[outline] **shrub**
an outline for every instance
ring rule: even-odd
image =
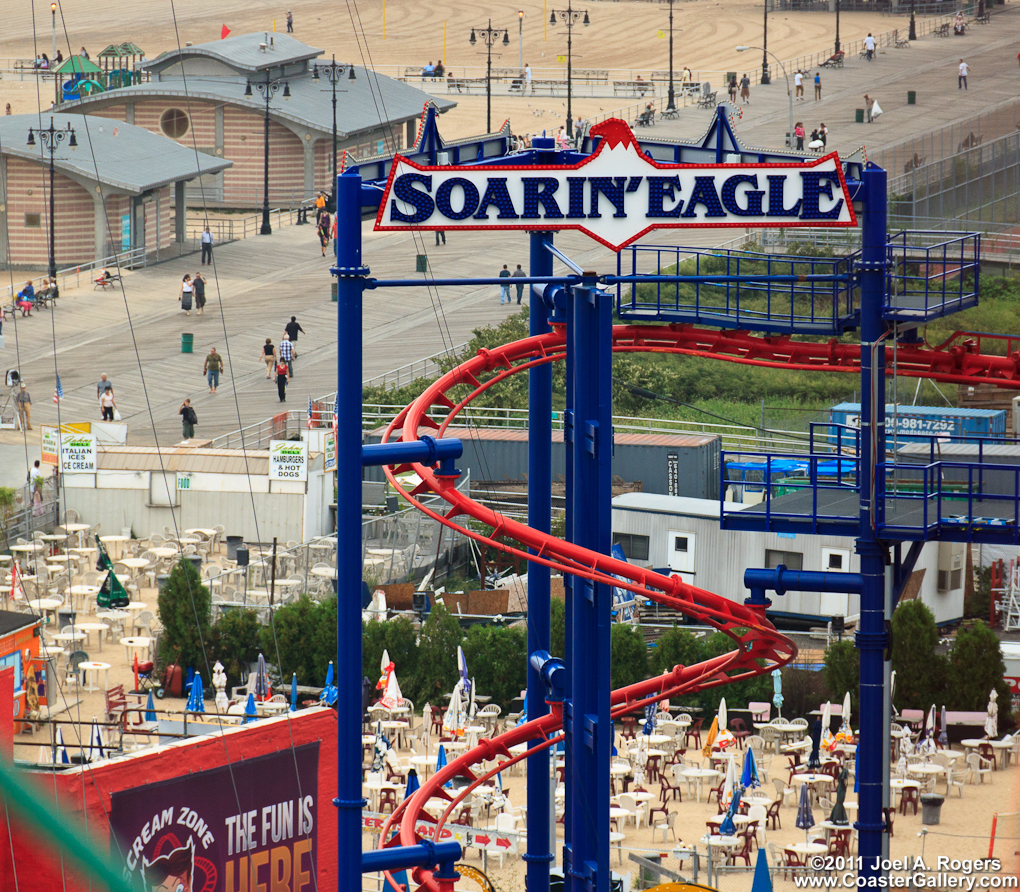
[[[982,619],[988,619],[990,615],[991,599],[991,567],[978,567],[975,573],[976,578],[971,595],[965,598],[964,613],[966,617]]]
[[[283,681],[289,681],[293,673],[297,674],[299,684],[315,686],[323,685],[330,660],[335,660],[337,624],[336,618],[337,596],[323,602],[316,602],[305,595],[275,611],[271,625],[262,627],[260,637],[262,651],[267,660],[277,664]]]
[[[614,690],[640,681],[648,677],[648,650],[640,630],[635,626],[628,624],[614,623],[611,628],[611,686]]]
[[[249,664],[257,659],[260,639],[260,627],[257,611],[244,609],[233,609],[228,611],[213,625],[210,650],[214,660],[218,660],[223,666],[228,678],[228,686],[239,686],[247,681]]]
[[[210,683],[213,659],[211,653],[207,655],[204,649],[204,642],[210,640],[211,597],[208,588],[203,585],[198,572],[190,561],[181,558],[171,570],[167,583],[160,591],[158,597],[158,613],[164,632],[160,639],[160,658],[163,664],[177,660],[182,667],[194,667],[196,672],[201,672],[204,682]]]
[[[436,604],[421,629],[418,646],[418,671],[405,693],[420,707],[426,702],[443,704],[443,694],[451,692],[458,678],[456,647],[461,644],[463,636],[458,620],[442,605]]]
[[[685,629],[675,627],[662,635],[658,640],[650,655],[651,671],[658,675],[671,670],[678,665],[686,666],[695,664],[703,660],[704,649],[701,640]]]
[[[850,691],[852,707],[859,704],[859,669],[860,663],[859,652],[852,639],[844,639],[833,643],[826,649],[824,660],[825,667],[824,672],[825,681],[828,688],[830,700],[841,704],[846,691]]]
[[[986,708],[992,689],[998,691],[999,723],[1000,730],[1009,726],[1008,718],[1011,712],[1011,697],[1009,685],[1004,679],[1005,667],[999,640],[994,631],[981,621],[976,621],[971,626],[960,629],[957,633],[948,657],[949,707],[961,710],[980,711]]]
[[[782,711],[783,715],[789,718],[806,715],[811,711],[818,708],[827,699],[831,699],[823,672],[785,667],[782,672],[784,704]],[[768,697],[755,699],[771,699],[771,683]],[[766,675],[770,683],[772,677]]]
[[[463,644],[467,664],[477,686],[477,692],[489,696],[506,714],[512,702],[527,685],[527,634],[525,629],[487,625],[476,625],[470,628]]]
[[[550,644],[550,654],[561,659],[565,658],[565,601],[554,597],[551,601]]]
[[[943,699],[946,674],[946,658],[935,652],[939,637],[934,617],[930,610],[919,600],[908,600],[899,604],[892,616],[892,669],[896,671],[894,701],[898,709],[911,708],[927,709],[939,699]]]

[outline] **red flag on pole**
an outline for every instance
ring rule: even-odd
[[[224,39],[231,33],[229,28],[224,24],[221,29],[221,39]]]

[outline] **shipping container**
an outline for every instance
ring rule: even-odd
[[[970,437],[1005,437],[1007,414],[1005,410],[997,410],[924,406],[913,406],[886,404],[887,439],[891,448],[894,441],[903,442],[926,442],[933,437],[954,442]],[[860,403],[842,403],[831,408],[829,415],[831,422],[854,428],[859,427]],[[830,431],[830,440],[835,441],[835,429]]]
[[[745,568],[773,568],[781,564],[790,569],[838,572],[859,572],[860,566],[853,537],[723,530],[720,526],[720,502],[643,493],[626,493],[612,499],[613,543],[621,545],[629,562],[679,576],[686,582],[740,603],[750,596],[742,581]],[[919,598],[931,609],[938,624],[952,623],[963,616],[965,544],[932,542],[924,544],[902,598]],[[848,593],[789,592],[781,596],[771,593],[770,618],[782,624],[824,624],[834,616],[856,616],[859,612],[859,595]],[[727,510],[741,510],[743,506],[727,504]]]
[[[718,436],[657,433],[617,433],[614,438],[612,474],[627,483],[641,483],[642,491],[714,500],[719,494],[721,440]],[[464,445],[464,456],[456,461],[457,468],[470,473],[473,484],[483,486],[487,483],[527,482],[529,430],[520,428],[451,428],[445,432],[445,436],[460,438]],[[562,431],[552,431],[552,480],[562,480],[565,476],[565,454]],[[384,480],[382,468],[365,468],[365,480]],[[379,443],[384,429],[378,429],[366,435],[366,443]]]

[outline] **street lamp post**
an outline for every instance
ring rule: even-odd
[[[746,46],[736,46],[737,52],[743,52],[752,49],[761,49],[770,56],[780,65],[787,83],[789,107],[789,118],[788,147],[792,148],[793,142],[793,97],[789,77],[785,68],[785,64],[772,53],[762,47]]]
[[[669,74],[668,97],[666,111],[675,111],[675,101],[674,78],[673,29],[674,16],[673,9],[674,0],[669,0]]]
[[[568,33],[567,50],[567,107],[566,130],[568,137],[573,137],[572,104],[572,28],[580,20],[585,27],[591,24],[587,10],[581,11],[574,11],[569,1],[566,10],[552,10],[549,21],[550,24],[556,24],[557,19],[566,24]]]
[[[255,83],[254,87],[263,99],[265,104],[264,121],[264,189],[262,215],[262,220],[260,231],[260,235],[269,235],[272,231],[270,220],[269,198],[268,194],[269,184],[269,157],[270,101],[281,88],[285,99],[290,99],[289,82],[279,80],[271,81],[269,69],[265,69],[265,81]],[[251,98],[253,85],[250,79],[246,81],[245,96]]]
[[[518,67],[523,70],[524,63],[523,62],[523,23],[524,13],[523,9],[518,11],[519,23],[519,62]],[[522,85],[522,96],[523,94],[523,83]]]
[[[349,80],[356,80],[354,65],[337,65],[333,54],[330,64],[322,66],[321,70],[331,84],[332,102],[332,178],[331,195],[333,212],[336,208],[337,146],[337,84],[342,76],[347,72]],[[313,67],[312,80],[319,80],[320,68],[316,63]]]
[[[911,9],[909,26],[908,37],[909,40],[917,40],[916,30],[915,9],[915,4],[914,0],[911,0]],[[979,15],[982,14],[983,10],[979,10]]]
[[[764,0],[763,46],[761,48],[763,52],[762,73],[760,81],[761,85],[769,85],[771,81],[769,73],[768,58],[769,53],[767,49],[767,34],[768,12],[768,6],[769,0]]]
[[[75,133],[69,122],[66,130],[55,128],[52,116],[49,128],[44,129],[40,128],[36,131],[30,128],[27,141],[27,145],[33,148],[36,144],[36,132],[43,146],[49,152],[49,243],[48,274],[52,281],[55,295],[57,287],[56,279],[57,273],[55,257],[55,197],[54,193],[55,173],[54,156],[57,148],[66,138],[71,149],[78,147]]]
[[[487,106],[486,132],[491,133],[491,65],[492,47],[501,37],[503,46],[509,46],[509,29],[492,28],[490,18],[486,28],[475,28],[471,30],[469,41],[471,45],[475,45],[477,41],[477,35],[481,37],[487,48],[486,90]]]
[[[835,54],[839,54],[841,45],[840,38],[840,0],[836,0],[835,6],[836,10],[835,46]],[[914,28],[913,13],[912,11],[911,20],[911,31],[913,34]],[[913,6],[913,0],[912,1],[912,8]]]
[[[57,3],[53,2],[51,6],[52,34],[52,59],[51,64],[55,65],[55,62],[57,50],[56,21]]]

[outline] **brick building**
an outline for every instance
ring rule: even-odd
[[[258,32],[173,50],[141,65],[150,81],[63,104],[62,110],[127,121],[214,156],[233,160],[233,168],[192,185],[187,194],[189,202],[254,207],[262,203],[265,100],[253,88],[251,97],[245,95],[246,83],[283,80],[289,87],[289,99],[280,90],[271,101],[269,142],[270,170],[269,199],[273,205],[294,206],[320,189],[329,190],[332,164],[332,99],[330,82],[324,76],[314,79],[313,70],[323,52],[284,34]],[[432,97],[416,87],[356,66],[353,81],[345,73],[337,85],[337,117],[338,147],[360,158],[400,149],[412,143],[425,102],[432,101],[441,112],[455,106],[449,99]]]
[[[185,238],[184,183],[203,175],[219,175],[231,162],[188,150],[174,141],[129,124],[95,120],[84,121],[80,115],[56,114],[43,118],[44,125],[62,130],[72,126],[78,144],[74,148],[66,137],[54,152],[55,255],[58,269],[88,263],[128,249],[144,247],[150,256],[171,249]],[[0,240],[0,264],[9,268],[45,268],[49,252],[49,151],[40,138],[28,146],[29,128],[38,133],[39,117],[34,115],[0,116],[0,229],[7,232],[8,240]]]

